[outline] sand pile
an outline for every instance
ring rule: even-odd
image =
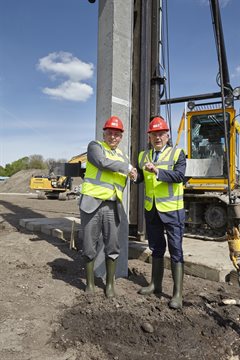
[[[32,192],[32,191],[29,186],[30,182],[30,179],[32,175],[46,175],[48,174],[48,170],[33,169],[28,169],[30,170],[22,170],[13,175],[8,179],[3,182],[0,183],[0,192],[9,193],[21,193]]]
[[[34,176],[48,175],[48,170],[32,169],[28,169],[30,170],[22,170],[13,175],[8,179],[3,182],[0,182],[0,192],[5,193],[30,193],[35,191],[29,188],[29,186],[31,177]],[[82,179],[80,177],[78,178],[73,178],[73,188],[78,186],[82,183]]]

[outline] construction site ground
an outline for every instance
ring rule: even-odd
[[[112,359],[116,360],[139,359],[227,359],[235,360],[240,358],[240,289],[234,275],[233,268],[229,259],[227,244],[184,238],[185,269],[183,309],[175,311],[168,308],[168,302],[172,293],[172,282],[168,255],[166,255],[166,268],[164,276],[162,296],[152,295],[145,297],[137,293],[140,287],[146,285],[150,278],[151,267],[148,247],[143,243],[130,242],[129,251],[129,277],[116,279],[117,298],[107,299],[104,295],[104,281],[96,278],[96,294],[92,297],[84,293],[85,283],[84,265],[81,250],[70,250],[70,244],[73,219],[80,220],[77,200],[60,201],[56,200],[38,200],[35,195],[31,195],[28,188],[29,172],[21,172],[0,186],[0,283],[1,287],[0,300],[0,360],[45,360]],[[236,304],[228,305],[223,304],[226,299],[234,299]],[[65,219],[56,226],[56,219]]]

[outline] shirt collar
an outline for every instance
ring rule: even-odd
[[[155,152],[163,153],[167,146],[167,143],[161,150],[157,150],[153,149],[153,154],[157,153]]]

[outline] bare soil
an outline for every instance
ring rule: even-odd
[[[146,284],[150,277],[151,265],[135,259],[129,259],[129,278],[116,280],[117,298],[107,300],[104,295],[104,282],[100,279],[96,279],[97,289],[95,297],[87,296],[84,291],[85,281],[83,262],[81,251],[70,250],[67,243],[40,233],[31,233],[19,227],[19,220],[23,218],[44,217],[79,216],[77,201],[37,200],[30,194],[12,195],[17,191],[8,184],[8,191],[0,196],[0,360],[86,360],[91,359],[112,360],[199,359],[215,360],[240,359],[240,307],[235,305],[223,305],[222,300],[228,298],[240,299],[240,289],[227,283],[217,283],[185,275],[184,283],[184,305],[182,310],[175,311],[168,308],[168,304],[172,291],[172,281],[170,271],[165,271],[163,287],[164,293],[161,298],[154,295],[143,297],[136,292]],[[0,193],[5,185],[0,184]]]

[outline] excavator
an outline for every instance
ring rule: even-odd
[[[167,108],[166,114],[171,114],[170,108],[172,104],[183,103],[185,109],[179,125],[176,147],[179,143],[182,135],[185,135],[187,166],[184,199],[186,212],[185,235],[196,238],[218,241],[228,240],[230,257],[238,273],[240,282],[240,242],[239,229],[240,221],[239,142],[240,126],[237,120],[238,114],[235,109],[235,102],[240,100],[240,87],[233,89],[230,83],[219,4],[218,0],[209,0],[212,21],[217,52],[218,64],[217,84],[220,90],[212,93],[183,96],[178,98],[171,98],[167,96],[167,73],[165,64],[170,64],[166,59],[162,62],[163,56],[167,52],[162,49],[164,42],[162,27],[165,22],[162,18],[166,12],[167,0],[135,3],[135,26],[141,33],[140,40],[136,32],[133,37],[135,41],[134,52],[133,71],[140,76],[135,82],[136,94],[133,88],[133,109],[139,109],[139,113],[133,113],[133,132],[137,128],[146,129],[146,120],[161,115],[163,105]],[[137,218],[130,210],[130,221],[136,222],[135,233],[137,237],[144,233],[143,202],[143,197],[141,188],[138,194],[138,207]],[[146,146],[147,138],[140,134],[135,145],[134,154]],[[171,130],[171,116],[167,119]],[[135,116],[138,122],[134,129],[134,120]],[[136,54],[140,54],[140,62],[137,58]],[[140,18],[140,24],[136,21]]]
[[[197,105],[192,102],[187,105],[191,107],[182,119],[185,123],[187,131],[187,153],[188,155],[184,198],[185,202],[186,216],[185,231],[187,236],[213,240],[220,240],[225,238],[228,217],[233,216],[230,213],[233,207],[229,205],[238,203],[239,194],[239,125],[236,119],[236,111],[231,103],[226,107],[227,135],[228,139],[229,155],[229,161],[227,161],[227,154],[225,142],[224,124],[224,120],[221,103],[215,102]],[[184,126],[181,121],[179,129],[178,138],[176,144],[178,145],[180,135]],[[228,195],[230,192],[230,199]]]
[[[79,193],[79,189],[73,189],[72,187],[73,177],[84,177],[85,169],[87,158],[87,153],[85,152],[73,157],[66,163],[59,163],[55,164],[54,168],[51,168],[48,176],[42,175],[32,176],[30,180],[30,189],[37,191],[38,199],[52,199],[67,200],[75,198]]]

